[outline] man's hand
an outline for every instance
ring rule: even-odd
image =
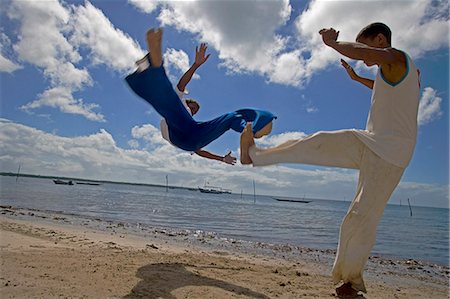
[[[322,35],[323,42],[327,45],[331,47],[335,44],[336,44],[338,36],[339,36],[339,32],[332,28],[328,28],[330,29],[321,29],[318,33]]]
[[[199,50],[198,45],[196,48],[195,65],[198,66],[202,65],[205,61],[206,62],[210,55],[211,54],[206,55],[206,53],[207,47],[205,43],[201,43],[200,48]]]
[[[357,80],[358,76],[355,72],[354,70],[345,60],[341,59],[341,65],[344,67],[351,79],[356,80]]]
[[[341,59],[341,63],[343,67],[344,67],[351,79],[355,80],[355,81],[359,82],[367,87],[371,89],[373,89],[374,81],[371,79],[361,77],[355,73],[354,69],[348,64],[345,60]]]
[[[236,162],[236,157],[231,156],[231,151],[229,151],[223,158],[223,162],[228,163],[226,164],[234,165]]]

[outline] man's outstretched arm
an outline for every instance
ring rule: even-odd
[[[337,41],[338,35],[339,37],[339,32],[332,28],[328,29],[323,29],[318,32],[322,35],[323,42],[328,46],[332,48],[341,54],[347,57],[355,60],[359,60],[372,61],[379,65],[394,64],[399,62],[398,50],[391,48],[376,48],[370,47],[364,44],[356,42],[347,42]]]
[[[362,77],[356,74],[356,73],[354,70],[345,60],[341,59],[341,63],[343,67],[344,67],[351,79],[356,81],[362,84],[371,89],[373,89],[374,81],[374,80]]]
[[[187,85],[190,81],[196,70],[205,62],[206,62],[210,55],[210,54],[206,55],[206,53],[207,47],[205,43],[200,44],[200,48],[199,50],[197,45],[196,49],[196,53],[195,60],[193,64],[186,73],[182,76],[177,85],[178,90],[182,92],[184,92]]]
[[[236,158],[232,156],[231,155],[231,151],[230,151],[224,156],[219,156],[204,150],[201,150],[201,149],[194,152],[198,155],[205,158],[219,161],[232,165],[234,165],[236,162]]]

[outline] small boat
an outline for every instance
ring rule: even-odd
[[[274,199],[278,201],[285,202],[290,202],[303,203],[307,203],[311,202],[311,200],[299,199],[282,198],[278,197],[271,197]]]
[[[74,185],[72,181],[71,180],[67,181],[59,180],[61,179],[57,179],[52,181],[56,184],[63,185]]]
[[[205,186],[204,188],[198,187],[198,190],[203,193],[218,194],[231,194],[231,190],[227,189],[222,189],[221,187],[209,186]]]
[[[101,185],[100,183],[86,182],[76,182],[76,184],[86,185],[90,185],[95,186]]]

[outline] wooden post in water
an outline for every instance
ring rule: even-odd
[[[412,218],[412,211],[410,203],[410,199],[408,197],[407,201],[408,199],[408,203],[410,211],[410,215]]]
[[[18,171],[16,177],[16,183],[18,180],[21,166],[19,163]]]
[[[166,192],[168,192],[168,175],[166,175]]]
[[[256,195],[255,182],[253,178],[253,182],[254,196],[254,203],[256,203]]]

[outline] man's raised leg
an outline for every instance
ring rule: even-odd
[[[252,124],[248,123],[244,129],[241,134],[240,141],[240,152],[241,150],[240,156],[241,164],[245,165],[250,164],[252,164],[252,161],[249,155],[249,148],[255,144],[252,129]]]
[[[148,48],[150,55],[151,65],[156,68],[161,66],[162,64],[162,51],[161,47],[162,41],[162,29],[160,28],[153,28],[147,31],[147,40]]]

